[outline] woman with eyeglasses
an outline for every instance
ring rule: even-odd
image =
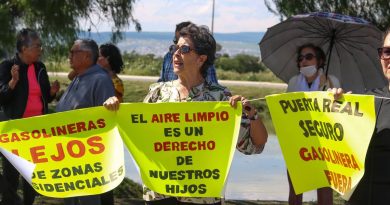
[[[341,87],[339,81],[335,76],[331,75],[325,76],[323,69],[325,64],[326,58],[325,54],[321,48],[312,44],[304,44],[298,48],[297,53],[297,66],[300,73],[292,77],[289,81],[288,85],[287,92],[310,91],[325,91],[329,88]],[[318,205],[329,205],[333,204],[333,193],[332,189],[328,187],[317,189],[317,197]],[[302,205],[302,194],[296,194],[292,185],[290,177],[287,170],[288,181],[289,183],[289,198],[288,200],[290,205]]]
[[[385,34],[382,47],[378,48],[378,52],[384,76],[387,79],[388,83],[385,87],[371,90],[367,94],[376,96],[375,100],[376,120],[375,129],[368,148],[365,160],[365,171],[363,176],[352,195],[349,201],[349,205],[390,204],[390,124],[390,27]],[[341,88],[332,90],[336,98],[340,97],[343,92]]]
[[[256,154],[261,153],[264,148],[268,136],[267,132],[254,107],[243,97],[238,95],[230,97],[230,92],[224,87],[216,83],[206,81],[205,78],[208,68],[215,61],[216,44],[215,40],[207,28],[198,26],[191,23],[181,31],[173,56],[173,66],[175,74],[178,75],[178,79],[172,81],[155,83],[150,86],[150,90],[144,100],[147,103],[174,102],[205,101],[229,101],[234,108],[240,100],[243,105],[243,116],[239,138],[236,146],[239,151],[245,154]],[[144,186],[144,197],[147,205],[151,205],[200,204],[221,204],[221,198],[200,198],[178,197],[167,196],[155,192]],[[119,100],[115,97],[111,97],[103,104],[107,109],[116,110],[119,108]]]
[[[4,113],[8,119],[15,119],[26,118],[46,114],[48,113],[48,103],[52,101],[59,89],[59,84],[57,80],[50,86],[49,78],[44,64],[40,60],[42,52],[42,45],[41,40],[37,32],[28,28],[26,28],[19,31],[16,37],[16,47],[17,53],[13,58],[3,61],[0,65],[0,105],[3,109]],[[0,204],[22,204],[17,192],[19,181],[19,173],[7,159],[3,158],[3,163],[2,198]],[[33,204],[36,193],[29,183],[23,179],[23,205],[29,205]]]
[[[306,91],[325,91],[329,88],[340,87],[339,80],[335,76],[331,75],[325,76],[324,71],[324,67],[326,59],[325,54],[321,48],[312,44],[304,44],[298,48],[297,53],[297,66],[299,70],[299,74],[292,77],[289,81],[288,85],[287,92]]]
[[[164,82],[174,80],[175,80],[179,77],[174,73],[173,68],[173,53],[174,51],[179,38],[180,32],[181,29],[193,23],[189,21],[185,21],[180,23],[176,24],[175,35],[173,39],[174,44],[169,47],[169,50],[165,55],[163,59],[162,68],[160,74],[160,76],[157,82]],[[208,81],[218,83],[218,81],[214,65],[211,65],[207,70],[207,74],[205,78],[207,82]]]

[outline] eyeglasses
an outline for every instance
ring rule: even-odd
[[[74,56],[75,53],[84,52],[87,50],[83,50],[79,49],[77,50],[70,50],[69,52],[69,56]]]
[[[195,49],[192,49],[191,47],[187,45],[183,45],[181,46],[176,46],[172,47],[172,51],[170,52],[175,53],[178,49],[179,51],[180,54],[185,54],[189,53]]]
[[[377,49],[378,51],[379,58],[383,60],[389,60],[390,58],[390,47],[382,47]]]
[[[304,61],[302,60],[305,59],[309,61],[313,59],[313,58],[317,56],[313,55],[315,54],[310,53],[303,55],[299,55],[298,58],[298,62]]]
[[[28,47],[30,47],[30,48],[42,50],[42,44],[34,44]]]

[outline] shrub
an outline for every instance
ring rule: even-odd
[[[142,186],[139,184],[126,177],[125,177],[121,184],[117,187],[114,190],[114,196],[117,198],[136,198],[141,199],[143,193]]]
[[[162,61],[164,60],[160,57],[157,57],[156,58],[154,54],[146,54],[144,55],[138,54],[133,51],[134,52],[128,53],[124,53],[122,57],[125,65],[124,66],[124,74],[129,74],[129,73],[141,75],[150,75],[154,76],[159,75],[162,65]]]
[[[216,68],[218,68],[227,71],[235,71],[239,73],[256,72],[265,71],[266,67],[260,63],[258,57],[250,55],[244,54],[239,54],[234,57],[232,57],[232,58],[227,55],[223,55],[216,60],[215,63]]]

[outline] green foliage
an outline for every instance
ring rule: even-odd
[[[282,83],[284,82],[277,77],[268,69],[264,71],[256,73],[251,72],[247,73],[239,73],[235,71],[226,71],[219,69],[216,70],[216,71],[218,79],[221,80],[234,80],[253,81],[271,82],[275,82]]]
[[[254,72],[264,71],[266,69],[265,66],[260,63],[258,57],[250,55],[244,54],[239,54],[232,58],[231,59],[228,55],[224,55],[216,59],[215,64],[216,69],[221,69],[227,71],[235,71],[239,73],[243,73]]]
[[[272,0],[276,8],[274,10],[269,0],[264,0],[265,3],[269,11],[280,16],[281,20],[287,17],[298,14],[311,12],[322,11],[338,13],[358,17],[363,18],[369,21],[378,27],[380,30],[385,31],[390,24],[390,2],[387,0],[357,0],[353,1],[341,0]]]
[[[122,57],[125,64],[124,70],[124,74],[141,75],[146,75],[155,76],[159,75],[162,65],[163,59],[160,57],[155,57],[154,54],[148,54],[144,55],[138,54],[133,51],[134,52],[128,53],[124,53]]]
[[[126,177],[125,177],[121,184],[113,190],[115,198],[136,198],[141,199],[142,197],[143,192],[142,187],[141,185]]]
[[[41,35],[44,46],[50,53],[55,52],[61,52],[71,44],[76,38],[81,29],[80,20],[84,21],[96,28],[98,27],[97,22],[112,22],[112,38],[113,42],[117,42],[122,37],[121,30],[125,28],[131,23],[135,24],[136,30],[140,31],[141,27],[138,21],[132,15],[134,0],[119,0],[103,1],[99,0],[79,1],[72,1],[66,0],[62,1],[54,0],[0,0],[0,25],[2,25],[2,30],[0,33],[0,48],[9,52],[14,49],[15,41],[15,34],[20,27],[29,27],[38,31]]]

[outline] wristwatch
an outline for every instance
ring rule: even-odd
[[[257,120],[259,118],[258,113],[257,111],[252,117],[248,117],[249,120]]]

